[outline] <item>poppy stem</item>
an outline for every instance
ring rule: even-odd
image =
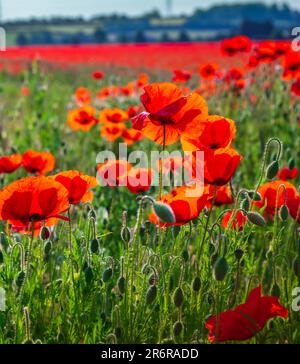
[[[159,198],[160,200],[162,196],[162,192],[163,186],[162,187],[163,178],[163,158],[161,158],[160,161],[161,161],[160,165],[159,176]],[[162,149],[163,155],[165,150],[166,144],[166,126],[164,123],[163,128],[163,145]]]

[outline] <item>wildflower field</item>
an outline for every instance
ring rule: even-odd
[[[209,344],[213,343],[300,344],[300,208],[299,181],[300,53],[292,50],[289,42],[266,41],[255,43],[243,35],[214,43],[141,45],[12,48],[0,53],[0,343],[85,343]],[[160,153],[154,164],[150,158],[154,152]]]

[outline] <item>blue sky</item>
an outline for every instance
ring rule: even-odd
[[[114,12],[131,14],[134,15],[149,11],[155,8],[164,12],[166,8],[166,0],[78,0],[0,0],[2,3],[2,17],[4,20],[20,18],[27,18],[32,16],[41,17],[39,16],[64,15],[81,15],[87,17],[97,14],[109,14]],[[240,2],[248,2],[252,0],[173,0],[173,10],[174,14],[183,13],[191,13],[195,8],[208,7],[213,4]],[[300,9],[300,0],[286,0],[286,2],[295,8]],[[282,3],[282,1],[264,0],[267,3]],[[253,0],[254,3],[260,0]]]

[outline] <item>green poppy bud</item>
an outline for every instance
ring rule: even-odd
[[[174,213],[172,209],[168,204],[161,202],[154,202],[153,204],[153,208],[155,213],[161,222],[166,223],[175,223],[175,217]]]
[[[251,199],[255,201],[261,201],[261,197],[260,193],[253,191],[248,191],[248,194]]]
[[[99,240],[97,239],[92,239],[90,242],[90,249],[91,253],[96,254],[100,253],[99,252],[100,244],[99,245]]]
[[[195,278],[192,283],[192,287],[193,291],[198,292],[200,291],[201,285],[201,281],[199,277],[195,277]]]
[[[288,205],[283,204],[280,208],[278,214],[279,214],[279,218],[283,221],[286,221],[288,219],[289,215],[289,210],[287,206]]]
[[[108,268],[104,270],[102,275],[102,279],[104,283],[106,283],[112,278],[113,272],[111,268]]]
[[[225,278],[229,270],[229,266],[225,257],[221,257],[219,258],[218,258],[214,265],[213,269],[214,277],[217,281],[223,281]]]
[[[118,288],[120,292],[120,293],[124,294],[125,290],[126,282],[125,278],[123,276],[119,277],[119,278],[117,282]]]
[[[90,284],[93,280],[94,276],[92,268],[89,266],[88,266],[84,269],[85,279],[87,284]]]
[[[24,271],[20,271],[18,274],[15,282],[17,287],[20,288],[23,286],[26,276],[26,273]]]
[[[157,295],[157,288],[156,286],[152,286],[147,290],[146,297],[146,304],[148,305],[152,304],[155,300]]]
[[[47,257],[50,253],[52,248],[52,243],[51,241],[47,241],[44,245],[44,253]]]
[[[248,212],[247,215],[248,220],[253,224],[258,226],[262,227],[266,225],[266,222],[263,216],[257,212]]]
[[[2,251],[0,248],[0,265],[4,263],[4,256]]]
[[[173,326],[173,331],[174,337],[177,337],[182,333],[183,329],[183,324],[179,321],[177,321]]]
[[[291,158],[288,163],[288,168],[291,170],[293,170],[295,167],[296,166],[294,158]]]
[[[270,180],[274,178],[277,174],[279,170],[279,162],[276,160],[271,163],[270,164],[267,168],[266,173],[266,178]]]
[[[280,297],[281,291],[279,285],[275,282],[272,287],[271,292],[271,296],[278,297]]]
[[[244,254],[244,251],[241,249],[236,249],[234,253],[237,260],[241,260]]]
[[[174,305],[177,307],[181,307],[182,306],[184,301],[184,297],[183,290],[182,291],[181,287],[177,287],[174,293],[173,298]]]

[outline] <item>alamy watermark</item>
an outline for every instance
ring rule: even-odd
[[[6,294],[5,290],[1,287],[0,288],[0,311],[5,311],[6,309]]]
[[[294,38],[295,37],[292,41],[291,46],[293,51],[297,52],[300,51],[300,27],[294,27],[291,32],[291,34]]]
[[[6,51],[6,30],[2,27],[0,27],[0,52],[2,52]]]

